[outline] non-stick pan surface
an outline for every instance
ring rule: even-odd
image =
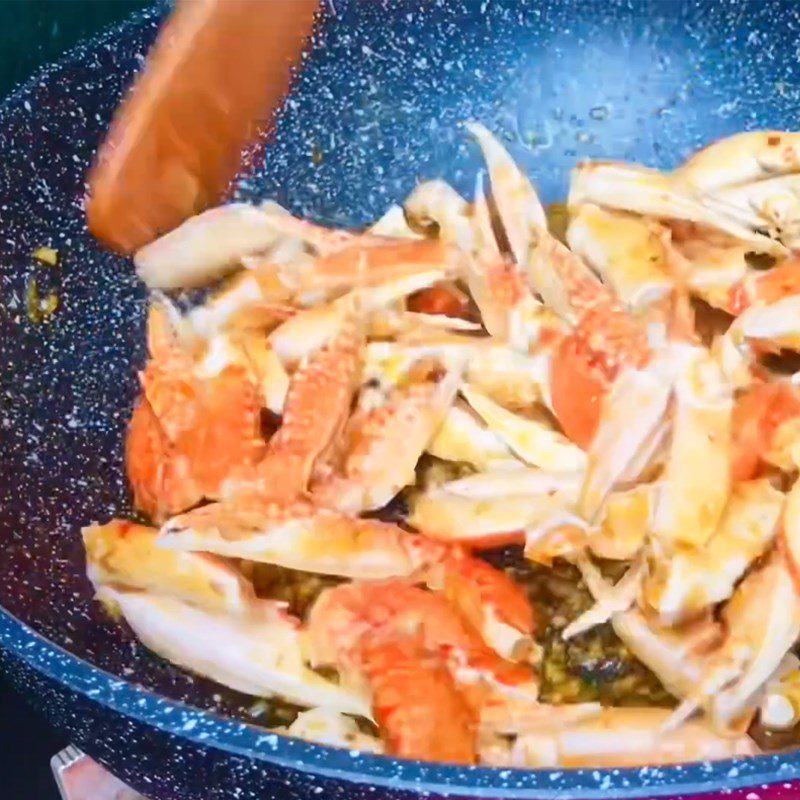
[[[135,369],[142,361],[144,295],[126,261],[101,250],[85,232],[82,208],[84,174],[118,100],[153,38],[162,7],[131,20],[36,76],[0,106],[0,607],[0,642],[9,674],[55,723],[134,786],[160,800],[221,798],[410,796],[419,792],[477,796],[551,797],[568,789],[571,797],[643,796],[749,786],[789,779],[800,773],[800,756],[793,754],[665,769],[518,772],[460,768],[357,756],[276,737],[247,724],[249,702],[150,657],[122,628],[108,622],[93,604],[83,572],[79,527],[131,510],[122,474],[122,438],[135,388]],[[800,19],[793,1],[609,0],[447,0],[334,1],[336,14],[329,14],[278,123],[262,172],[238,186],[246,197],[274,197],[298,213],[338,224],[359,224],[375,218],[423,178],[443,176],[467,193],[480,161],[459,123],[477,118],[498,133],[535,178],[547,201],[563,197],[569,168],[581,157],[630,159],[667,168],[704,143],[745,128],[796,128],[800,96],[797,47]],[[61,305],[50,320],[34,326],[26,314],[26,294],[34,277],[43,294],[55,288]],[[61,259],[56,270],[37,264],[31,253],[42,244],[57,247]]]

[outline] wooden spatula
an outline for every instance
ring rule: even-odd
[[[257,139],[288,87],[291,65],[297,62],[312,28],[318,0],[181,0],[148,56],[147,65],[119,110],[90,175],[86,209],[89,231],[111,248],[129,254],[192,215],[218,202],[239,168],[242,151]]]

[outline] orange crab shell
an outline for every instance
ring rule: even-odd
[[[730,287],[728,294],[728,311],[737,316],[744,312],[756,299],[766,304],[770,304],[784,297],[800,293],[800,256],[794,255],[766,271],[759,273],[756,278],[746,277]]]
[[[263,454],[264,443],[260,436],[260,403],[257,391],[241,367],[229,367],[210,379],[165,378],[159,382],[155,370],[146,371],[143,381],[145,389],[136,406],[128,430],[125,459],[128,478],[133,489],[135,506],[157,521],[190,508],[204,498],[219,497],[223,483],[241,469],[255,464]]]
[[[534,610],[524,590],[503,572],[477,558],[455,556],[448,561],[444,581],[444,594],[474,628],[480,630],[487,608],[493,610],[499,619],[520,631],[532,634],[537,626]]]
[[[575,336],[571,335],[563,339],[558,346],[553,357],[550,370],[551,392],[554,414],[566,436],[583,449],[588,449],[595,436],[599,424],[603,399],[607,391],[607,383],[593,364],[590,356]]]
[[[776,431],[784,422],[800,416],[800,393],[793,387],[784,382],[760,384],[748,390],[738,398],[734,406],[732,423],[733,431],[733,477],[736,481],[749,479],[757,476],[762,463],[762,458],[769,450]]]
[[[371,689],[374,715],[391,754],[400,757],[471,765],[477,763],[476,744],[476,717],[461,694],[442,660],[426,651],[418,637],[402,637],[364,645],[361,654],[363,668]]]

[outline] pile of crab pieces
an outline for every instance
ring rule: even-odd
[[[628,765],[750,754],[758,750],[746,731],[759,714],[763,725],[791,728],[800,715],[793,648],[800,630],[800,389],[776,364],[775,354],[800,347],[800,204],[800,133],[745,133],[712,145],[670,173],[609,162],[582,164],[573,172],[565,242],[556,237],[531,183],[487,129],[468,125],[487,162],[489,196],[479,175],[472,204],[441,180],[424,183],[365,232],[334,231],[294,217],[275,204],[224,206],[199,215],[136,254],[137,274],[153,291],[147,329],[149,353],[126,441],[126,465],[136,507],[153,521],[153,527],[117,520],[83,529],[89,576],[101,601],[123,616],[144,644],[174,663],[259,698],[277,695],[308,709],[284,733],[332,744],[413,758],[520,767]],[[606,622],[677,700],[676,709],[544,705],[538,699],[536,610],[521,587],[479,557],[482,549],[511,544],[542,565],[562,557],[577,565],[596,603],[564,629],[569,638]],[[338,577],[341,583],[320,593],[304,618],[294,617],[284,603],[257,596],[248,568],[255,563]],[[221,283],[204,302],[182,313],[164,292]],[[625,577],[610,585],[597,559],[627,562]],[[400,497],[408,508],[400,525],[380,520],[381,511]],[[364,733],[354,716],[375,722],[380,737]]]

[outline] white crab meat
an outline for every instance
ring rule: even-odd
[[[776,176],[800,171],[800,133],[767,130],[740,133],[724,138],[697,152],[675,171],[676,177],[690,184],[696,189],[705,193],[725,187],[740,185]]]
[[[672,282],[668,270],[669,254],[665,240],[666,230],[654,221],[617,211],[606,210],[594,204],[583,204],[571,218],[567,233],[567,240],[571,249],[591,266],[629,308],[639,310],[668,295],[672,288]]]
[[[158,530],[126,521],[113,520],[105,525],[92,525],[84,528],[82,533],[87,565],[87,576],[96,589],[108,584],[129,589],[149,591],[170,596],[214,611],[239,614],[247,610],[255,598],[253,588],[247,580],[226,561],[205,553],[166,552],[157,546]]]
[[[243,256],[267,249],[276,242],[280,234],[271,223],[270,216],[257,207],[241,203],[233,203],[206,211],[189,219],[177,228],[138,250],[133,258],[138,276],[148,287],[169,290],[207,285],[219,279],[236,267]]]
[[[460,389],[464,397],[471,407],[483,420],[489,428],[494,433],[518,456],[528,464],[550,470],[563,471],[580,471],[585,468],[586,454],[548,423],[540,420],[526,418],[507,410],[475,387],[464,383]]]
[[[654,364],[642,370],[626,369],[615,382],[603,405],[599,426],[589,451],[586,478],[578,508],[579,513],[586,519],[591,521],[599,517],[603,505],[610,492],[631,470],[632,463],[641,468],[641,451],[650,454],[666,417],[672,388],[670,379]],[[632,419],[638,420],[636,425],[629,424]]]
[[[572,502],[576,502],[584,476],[579,472],[557,472],[528,467],[522,467],[514,470],[500,469],[478,473],[442,484],[441,489],[449,493],[468,498],[492,500],[501,499],[510,495],[548,495],[559,493]]]
[[[404,201],[405,216],[422,229],[429,229],[435,226],[438,230],[438,237],[444,242],[454,245],[467,254],[473,250],[473,230],[468,214],[469,206],[453,187],[441,180],[432,180],[420,183]]]
[[[733,401],[732,388],[714,361],[703,352],[688,362],[676,384],[671,443],[659,501],[653,521],[653,532],[661,541],[701,546],[706,543],[718,526],[729,496],[731,481],[731,434]]]
[[[487,128],[479,123],[472,122],[466,125],[467,130],[473,135],[480,147],[488,168],[492,189],[492,193],[512,252],[518,264],[525,265],[528,259],[530,247],[535,238],[536,233],[547,230],[546,215],[536,192],[530,182],[495,136],[489,132]]]
[[[380,740],[361,731],[354,719],[328,708],[315,708],[299,713],[295,721],[285,728],[275,729],[275,732],[323,745],[361,752],[381,753],[384,751],[383,744]]]
[[[414,495],[410,503],[409,524],[431,537],[448,541],[460,541],[502,539],[512,533],[522,538],[524,529],[552,516],[569,507],[569,498],[558,493],[546,495],[510,495],[494,500],[469,498],[449,493],[441,487]]]
[[[457,400],[447,413],[441,425],[428,446],[428,452],[432,455],[448,461],[468,463],[478,469],[511,468],[524,466],[498,436],[485,426],[468,405],[463,400]]]
[[[767,479],[738,483],[734,488],[718,528],[705,545],[699,548],[682,547],[653,560],[650,576],[644,587],[645,598],[664,624],[672,624],[683,619],[694,616],[707,607],[727,599],[732,595],[735,584],[752,562],[764,553],[774,539],[784,502],[784,495],[770,485]]]
[[[384,506],[406,486],[414,484],[416,465],[443,421],[456,395],[460,378],[459,372],[450,372],[437,383],[416,384],[396,390],[385,404],[361,416],[354,416],[344,433],[345,454],[340,468],[332,476],[312,484],[312,499],[324,506],[355,514],[378,509]]]
[[[340,712],[370,717],[370,708],[366,699],[321,677],[306,666],[301,645],[300,629],[296,621],[287,616],[278,602],[258,601],[247,616],[232,616],[199,609],[172,598],[141,592],[125,592],[103,586],[98,593],[98,598],[118,609],[145,646],[173,663],[237,691],[260,697],[278,695],[301,706],[326,707]]]

